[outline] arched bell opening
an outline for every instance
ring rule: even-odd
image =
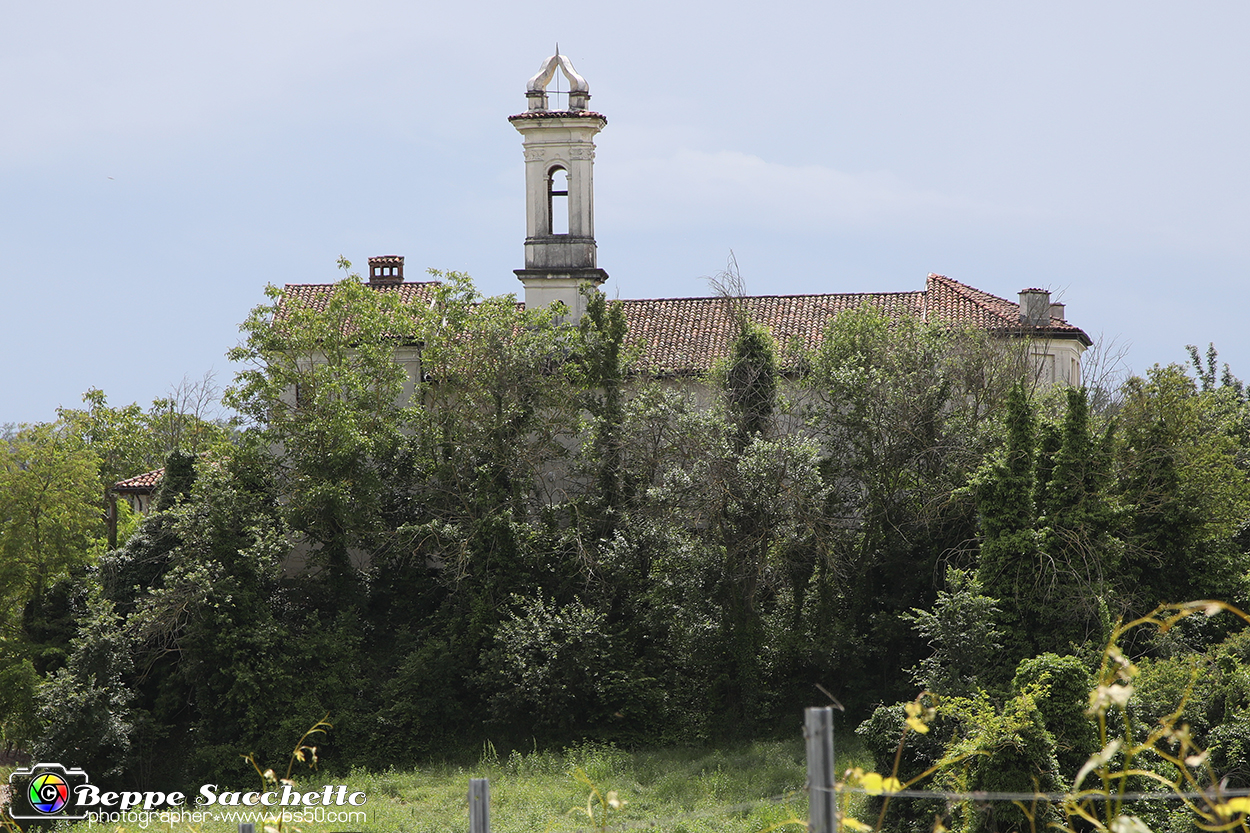
[[[561,166],[554,166],[548,171],[547,182],[547,193],[548,225],[549,233],[553,235],[568,235],[570,222],[569,204],[568,171]]]

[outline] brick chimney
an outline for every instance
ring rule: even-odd
[[[370,257],[368,260],[369,264],[369,284],[374,286],[399,284],[404,282],[403,272],[404,266],[404,257],[395,255]]]
[[[1019,297],[1019,316],[1022,324],[1037,326],[1048,326],[1050,322],[1050,313],[1051,307],[1049,290],[1034,288],[1020,290]]]

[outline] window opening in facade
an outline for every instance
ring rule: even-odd
[[[568,175],[565,169],[557,167],[549,171],[548,182],[548,211],[549,233],[554,234],[569,234]]]

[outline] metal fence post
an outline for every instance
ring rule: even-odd
[[[489,784],[488,779],[482,778],[480,779],[471,779],[468,796],[470,825],[470,833],[490,833]]]
[[[832,714],[832,707],[814,707],[805,709],[805,730],[809,801],[809,833],[838,833],[836,794],[834,789],[835,767]]]

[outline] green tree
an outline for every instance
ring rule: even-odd
[[[82,397],[85,409],[58,408],[58,417],[70,433],[74,435],[97,455],[101,489],[99,500],[104,498],[103,490],[118,481],[159,467],[164,454],[158,454],[153,444],[146,415],[137,403],[116,407],[109,405],[105,392],[92,387]]]
[[[68,760],[86,769],[96,778],[110,779],[120,776],[128,763],[134,732],[134,721],[131,709],[132,691],[124,683],[124,676],[134,668],[121,621],[108,600],[94,593],[81,623],[70,660],[39,688],[38,696],[40,721],[45,730],[32,749],[38,760]]]
[[[104,530],[100,510],[96,456],[60,424],[45,423],[24,427],[0,446],[0,632],[11,636],[27,603],[51,587],[57,580],[86,565]]]
[[[579,382],[585,397],[585,406],[592,419],[589,456],[595,465],[595,494],[598,504],[592,508],[598,516],[595,533],[601,538],[611,537],[627,498],[629,486],[624,477],[624,456],[626,451],[622,436],[624,416],[623,398],[627,358],[624,345],[627,330],[623,306],[618,302],[609,304],[602,292],[588,291],[587,310],[579,324],[580,356],[585,375]]]
[[[805,403],[806,422],[824,452],[823,475],[831,490],[825,510],[832,531],[827,540],[827,560],[816,564],[810,632],[825,643],[819,653],[836,659],[839,676],[862,681],[863,690],[849,700],[904,697],[907,687],[897,670],[920,661],[926,651],[900,613],[933,605],[944,558],[959,566],[970,566],[967,543],[974,535],[976,518],[969,494],[959,491],[996,440],[997,420],[1011,385],[1017,357],[994,345],[985,334],[908,317],[892,318],[868,305],[839,314],[829,326],[796,395]],[[988,595],[996,596],[991,583],[985,580]]]
[[[228,440],[230,433],[229,423],[216,417],[214,408],[218,392],[209,373],[197,383],[184,380],[171,388],[166,396],[155,398],[146,412],[137,403],[121,406],[111,406],[104,391],[92,387],[82,397],[85,409],[58,408],[58,419],[69,433],[76,436],[98,456],[101,485],[106,488],[118,481],[160,467],[168,455],[175,451],[199,453]]]
[[[677,441],[668,448],[660,487],[651,492],[649,537],[685,542],[687,566],[678,573],[683,589],[680,604],[666,591],[665,604],[699,605],[692,597],[711,588],[714,607],[704,608],[718,628],[715,642],[704,649],[697,674],[710,680],[705,708],[733,715],[733,732],[750,733],[757,722],[766,721],[791,673],[784,658],[802,594],[822,525],[826,490],[819,470],[817,445],[809,439],[782,431],[778,422],[784,415],[777,350],[770,334],[730,297],[737,333],[726,358],[711,377],[720,389],[720,402],[710,409],[667,399],[668,406],[679,405],[668,437]],[[702,645],[707,636],[684,635],[695,645]],[[798,593],[789,579],[800,574]],[[654,511],[665,505],[665,515]]]
[[[738,336],[732,343],[724,371],[724,395],[730,432],[728,454],[723,462],[724,502],[717,516],[724,557],[719,592],[723,609],[727,663],[718,682],[731,715],[746,727],[759,711],[757,699],[762,689],[760,657],[764,641],[763,617],[760,605],[773,533],[772,496],[759,489],[764,470],[752,472],[741,463],[759,460],[763,444],[772,439],[773,420],[776,404],[778,371],[775,346],[767,330],[749,319],[744,309],[737,309]]]
[[[430,554],[451,567],[444,574],[469,595],[492,608],[503,605],[512,593],[541,588],[565,598],[578,571],[560,571],[564,552],[541,549],[552,544],[554,511],[579,499],[582,485],[575,476],[570,451],[581,443],[580,406],[589,394],[577,395],[577,329],[557,321],[557,309],[522,310],[511,296],[482,299],[467,276],[449,272],[421,308],[418,323],[423,381],[412,404],[411,467],[421,495],[416,523],[435,524],[414,530]]]
[[[997,457],[987,462],[972,480],[982,535],[977,574],[987,592],[1004,603],[1005,659],[1011,664],[1041,651],[1065,651],[1100,637],[1116,601],[1112,595],[1121,549],[1117,528],[1121,517],[1111,492],[1111,428],[1099,434],[1090,423],[1086,390],[1069,387],[1060,425],[1036,430],[1033,406],[1020,386],[1013,389],[1007,413],[1007,442]]]
[[[172,388],[167,396],[155,399],[146,412],[136,403],[118,407],[109,405],[106,394],[97,388],[89,389],[82,397],[86,407],[80,409],[58,408],[58,421],[98,457],[100,482],[98,502],[109,525],[109,548],[116,547],[119,530],[123,543],[128,529],[127,510],[109,490],[116,482],[160,467],[168,454],[175,451],[198,453],[228,441],[231,425],[212,416],[217,393],[210,373],[200,381],[193,383],[186,380]]]
[[[1037,433],[1034,410],[1023,384],[1016,384],[1009,394],[1006,412],[1006,443],[995,456],[987,460],[971,481],[977,502],[981,536],[977,565],[978,582],[988,594],[1005,602],[1002,619],[1007,643],[1006,662],[995,663],[1000,673],[1018,660],[1033,653],[1033,629],[1037,624],[1023,616],[1021,609],[1043,576],[1043,562],[1037,531],[1037,509],[1033,497],[1039,493],[1035,469]]]
[[[1053,467],[1045,491],[1046,501],[1039,507],[1040,545],[1047,558],[1028,601],[1034,631],[1039,649],[1061,653],[1090,640],[1102,642],[1108,625],[1107,601],[1114,588],[1123,550],[1118,530],[1123,516],[1112,494],[1112,463],[1113,424],[1100,432],[1091,424],[1085,388],[1068,388],[1059,446],[1052,459]]]
[[[913,673],[917,683],[924,689],[939,695],[969,697],[980,687],[988,687],[1002,647],[999,641],[1003,636],[996,622],[1001,613],[995,599],[982,594],[980,585],[975,576],[968,572],[951,567],[946,572],[947,590],[940,591],[931,612],[917,609],[905,615],[919,634],[933,649],[933,654],[921,661]]]
[[[1246,576],[1250,563],[1236,537],[1250,515],[1250,480],[1247,473],[1244,429],[1250,412],[1240,387],[1225,368],[1226,384],[1215,386],[1213,353],[1208,366],[1196,381],[1180,365],[1156,366],[1125,384],[1124,404],[1118,417],[1122,429],[1116,456],[1117,493],[1124,506],[1126,518],[1123,591],[1131,611],[1140,616],[1160,602],[1194,598],[1218,598],[1243,603],[1247,600]]]
[[[413,310],[393,292],[378,291],[350,275],[311,303],[295,295],[282,299],[282,290],[271,286],[267,291],[273,303],[256,308],[242,325],[246,341],[228,354],[231,360],[245,365],[224,395],[224,403],[238,410],[250,424],[246,440],[269,457],[274,488],[285,497],[284,512],[292,529],[307,537],[310,563],[340,582],[352,576],[351,550],[372,548],[370,538],[380,527],[381,498],[387,491],[384,463],[403,442],[406,370],[395,360],[396,348],[414,342]]]
[[[163,790],[202,778],[228,776],[238,760],[239,747],[276,754],[311,710],[323,716],[327,700],[352,703],[352,696],[330,697],[332,656],[354,650],[351,635],[326,641],[315,603],[281,602],[276,596],[280,564],[290,549],[273,495],[246,487],[260,479],[240,468],[248,462],[220,456],[194,470],[198,455],[171,453],[155,506],[125,547],[101,557],[90,608],[80,624],[68,662],[40,689],[39,704],[46,726],[36,748],[88,756],[72,760],[111,759],[100,771],[114,783]],[[310,616],[315,623],[306,634],[278,621],[283,614],[303,623]],[[314,683],[302,687],[298,675],[304,672]]]

